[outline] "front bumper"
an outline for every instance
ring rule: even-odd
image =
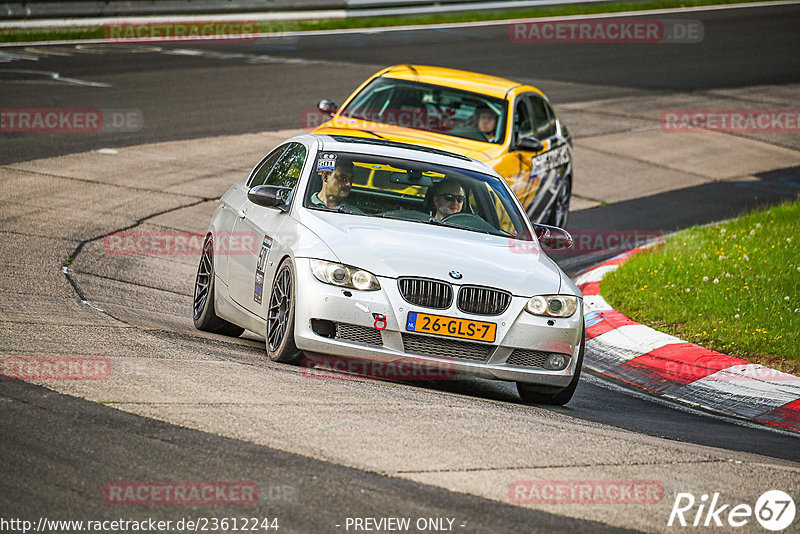
[[[502,315],[490,316],[468,314],[458,310],[455,301],[449,309],[433,310],[410,304],[401,296],[396,279],[378,277],[382,289],[370,292],[345,289],[318,281],[312,274],[308,259],[296,258],[295,341],[298,348],[307,352],[387,362],[421,362],[438,367],[446,366],[456,372],[486,378],[562,387],[568,385],[575,373],[582,336],[582,305],[570,318],[555,318],[535,316],[523,311],[528,298],[514,296],[508,308]],[[411,332],[404,330],[409,311],[497,323],[496,339],[492,344]],[[519,354],[559,353],[568,357],[568,364],[562,370],[550,370],[534,365],[519,365]],[[355,334],[341,337],[321,335],[317,326],[321,320],[334,323]],[[374,313],[385,316],[386,328],[379,331],[375,328]],[[508,363],[511,356],[516,364]]]

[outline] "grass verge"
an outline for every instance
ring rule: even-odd
[[[502,20],[523,18],[548,17],[661,9],[758,2],[767,0],[655,0],[634,3],[614,2],[521,9],[517,10],[502,10],[414,16],[373,17],[261,22],[257,24],[259,33],[269,33],[356,28],[369,28],[404,25],[417,25]],[[103,25],[79,28],[15,30],[0,30],[0,42],[30,42],[93,39],[105,39]],[[247,21],[247,14],[242,14],[242,20]]]
[[[689,228],[669,238],[662,244],[635,255],[620,268],[606,276],[602,283],[602,295],[614,308],[637,321],[707,348],[798,375],[800,359],[800,209],[800,200],[766,208],[714,225]]]

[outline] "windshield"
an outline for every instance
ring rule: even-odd
[[[485,174],[464,169],[390,157],[331,151],[318,152],[316,164],[304,196],[304,206],[311,209],[330,210],[350,215],[399,219],[416,223],[441,225],[500,236],[514,236],[520,239],[531,240],[524,217],[499,179]]]
[[[507,112],[507,106],[504,100],[470,92],[421,83],[380,77],[374,80],[366,87],[340,112],[341,116],[435,132],[458,137],[499,144],[504,141]]]

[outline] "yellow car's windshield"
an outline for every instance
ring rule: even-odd
[[[381,77],[374,80],[349,102],[339,115],[384,124],[401,126],[485,142],[499,144],[504,141],[507,107],[504,100],[466,91],[416,82]]]

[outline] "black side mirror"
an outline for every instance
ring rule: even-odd
[[[338,106],[335,102],[331,100],[323,99],[318,103],[318,108],[322,113],[327,114],[332,117],[336,112],[338,110]]]
[[[534,231],[536,236],[543,248],[554,250],[558,250],[570,248],[573,243],[573,239],[570,233],[561,228],[542,224],[534,224]]]
[[[539,152],[544,149],[544,145],[540,141],[533,137],[525,137],[518,141],[515,147],[516,150],[523,150],[528,151]]]
[[[293,188],[279,186],[265,185],[259,185],[250,189],[247,196],[250,201],[260,206],[267,207],[274,207],[284,211],[288,211],[288,199]]]

